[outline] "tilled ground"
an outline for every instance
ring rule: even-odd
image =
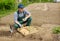
[[[60,3],[35,3],[30,5],[29,4],[26,8],[32,13],[32,18],[33,18],[32,22],[32,26],[37,26],[37,27],[39,31],[40,32],[34,33],[36,34],[29,35],[25,37],[24,37],[20,34],[16,33],[13,37],[10,37],[9,26],[9,24],[13,24],[13,20],[14,22],[13,18],[14,20],[13,15],[13,14],[6,16],[0,19],[0,41],[60,41],[60,34],[58,35],[52,33],[52,29],[56,26],[59,26],[60,24],[60,17],[59,19],[60,15]],[[5,26],[5,24],[6,24],[6,25]],[[7,24],[8,24],[8,25],[7,26]]]
[[[60,25],[54,24],[44,24],[40,26],[36,26],[36,27],[38,30],[38,32],[24,37],[24,36],[18,33],[14,34],[14,36],[10,37],[9,26],[5,26],[7,25],[3,26],[5,25],[0,26],[0,40],[3,41],[60,41],[60,35],[57,35],[52,33],[52,29],[56,26],[60,26]]]

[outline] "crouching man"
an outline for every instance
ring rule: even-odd
[[[18,11],[14,13],[14,19],[15,25],[14,23],[14,27],[17,31],[17,28],[21,28],[23,24],[27,23],[26,24],[25,26],[30,26],[31,24],[32,18],[31,17],[31,13],[29,12],[25,9],[24,10],[24,6],[25,5],[22,4],[18,5]],[[11,31],[12,33],[12,30]]]

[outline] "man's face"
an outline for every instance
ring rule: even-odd
[[[25,10],[22,8],[17,9],[20,11],[18,12],[23,12]]]

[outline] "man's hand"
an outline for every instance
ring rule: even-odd
[[[23,27],[22,24],[21,24],[17,21],[14,22],[16,23],[20,26],[18,27]]]
[[[26,21],[27,19],[28,18],[24,18],[23,21]]]
[[[24,25],[19,26],[22,28],[23,26]]]

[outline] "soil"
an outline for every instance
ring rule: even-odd
[[[14,22],[13,14],[9,15],[6,16],[1,18],[0,21],[0,41],[60,41],[60,34],[56,35],[58,34],[54,34],[53,35],[52,30],[55,26],[60,26],[60,17],[59,19],[60,15],[60,3],[33,3],[35,4],[31,4],[26,7],[26,9],[27,9],[32,13],[32,17],[33,19],[31,25],[32,26],[36,26],[39,31],[36,33],[26,36],[25,37],[18,33],[14,34],[14,36],[12,37],[9,36],[11,35],[9,31],[10,30],[9,25],[9,24],[13,24]]]

